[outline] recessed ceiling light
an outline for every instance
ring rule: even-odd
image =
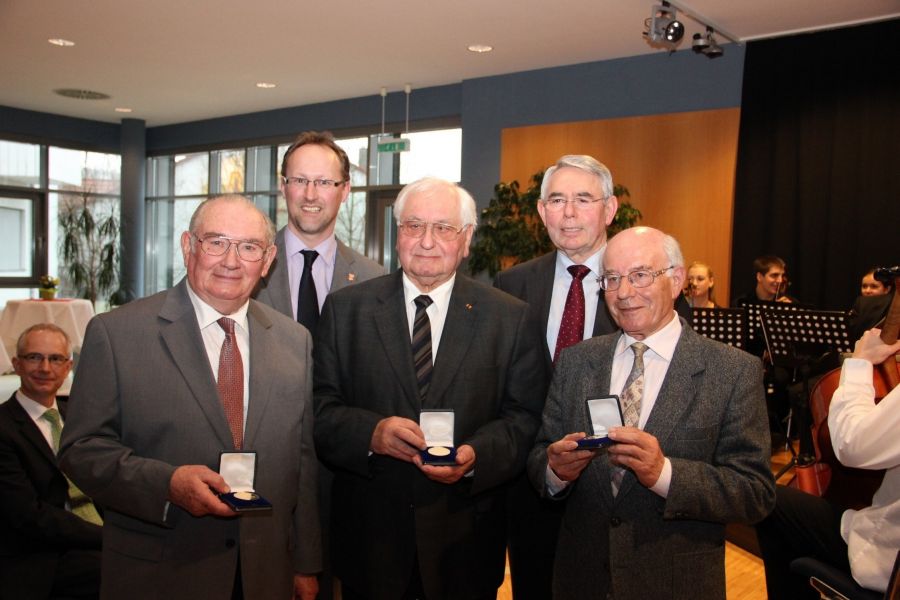
[[[117,107],[116,106],[115,111],[121,113],[130,113],[134,110],[133,109],[126,107]]]
[[[492,51],[493,47],[489,45],[481,44],[471,44],[466,48],[470,51],[476,53],[486,53]]]
[[[70,47],[76,44],[72,41],[61,38],[51,38],[47,40],[50,44],[56,45],[62,47]]]
[[[256,87],[264,89],[268,89],[275,88],[277,84],[266,82],[258,82],[257,84],[256,82]]]

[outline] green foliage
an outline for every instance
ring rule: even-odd
[[[482,212],[476,239],[471,248],[468,264],[470,273],[475,274],[485,271],[492,277],[502,270],[553,250],[554,246],[536,209],[544,172],[539,172],[532,176],[529,187],[521,193],[518,181],[507,183],[501,182],[495,185],[494,196],[487,207]],[[613,190],[620,202],[616,216],[607,231],[609,236],[634,225],[642,216],[640,211],[623,199],[631,195],[624,186],[616,185]]]
[[[119,247],[119,221],[115,214],[95,214],[95,201],[88,193],[80,196],[68,196],[63,199],[59,220],[64,270],[68,285],[73,288],[78,296],[90,300],[94,305],[99,296],[104,296],[115,290],[118,280],[120,252]]]

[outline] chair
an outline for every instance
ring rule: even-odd
[[[823,600],[900,600],[900,577],[898,573],[900,565],[900,551],[899,551],[888,583],[888,587],[884,594],[861,587],[848,573],[810,557],[799,558],[791,562],[791,570],[795,573],[809,577],[810,584],[820,595]]]

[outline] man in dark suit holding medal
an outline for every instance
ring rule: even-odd
[[[343,598],[389,599],[426,597],[430,600],[493,598],[504,577],[505,521],[505,485],[521,471],[537,426],[547,383],[541,340],[523,302],[457,273],[460,262],[467,256],[476,221],[475,200],[456,184],[428,177],[404,187],[393,208],[398,227],[397,248],[401,271],[329,294],[323,309],[315,355],[316,446],[322,460],[336,467],[332,503],[333,567],[343,586]],[[430,408],[452,413],[455,463],[449,466],[424,465],[423,452],[428,446],[419,417]]]

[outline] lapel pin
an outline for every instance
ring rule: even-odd
[[[355,273],[350,272],[352,273],[348,273],[347,278],[348,281],[350,282],[354,282],[356,277],[355,274]]]
[[[473,305],[468,303],[465,306],[465,307],[467,310],[471,310],[473,307]]]

